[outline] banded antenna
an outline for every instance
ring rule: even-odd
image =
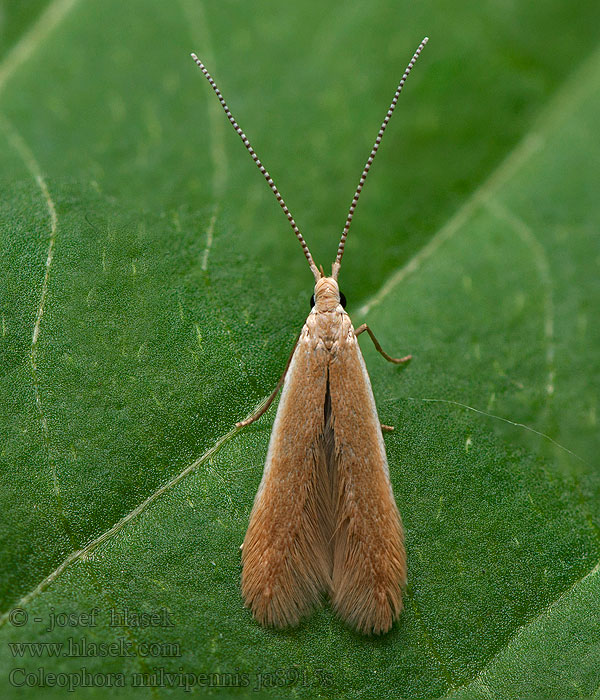
[[[426,36],[422,41],[413,55],[399,83],[394,95],[393,99],[378,133],[368,159],[362,173],[351,203],[339,244],[336,259],[332,267],[332,277],[337,280],[347,236],[358,200],[364,185],[365,181],[381,142],[384,132],[396,106],[399,96],[410,72],[424,47],[429,40]]]
[[[250,143],[247,137],[234,118],[221,92],[213,79],[203,64],[193,52],[191,56],[201,70],[216,94],[224,110],[227,117],[262,174],[273,192],[300,243],[316,281],[320,279],[322,275],[315,264],[309,249],[300,231],[283,198],[269,173],[263,165]]]

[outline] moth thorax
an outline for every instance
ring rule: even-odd
[[[322,277],[317,282],[315,286],[314,296],[315,302],[315,310],[318,312],[334,311],[340,303],[340,294],[337,281],[331,277]]]

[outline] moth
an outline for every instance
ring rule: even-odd
[[[361,191],[405,81],[428,39],[424,39],[416,50],[401,79],[364,168],[351,203],[330,277],[317,267],[305,241],[274,182],[231,113],[217,85],[195,53],[191,55],[216,94],[228,118],[275,195],[301,245],[315,280],[312,307],[276,389],[260,409],[236,426],[247,426],[265,413],[283,385],[283,389],[271,435],[263,476],[255,499],[242,549],[242,593],[244,601],[260,624],[281,628],[296,625],[327,593],[338,616],[361,634],[387,633],[402,610],[402,591],[406,581],[406,560],[401,519],[393,495],[382,431],[390,428],[380,424],[368,373],[356,338],[366,330],[379,351],[387,361],[405,366],[412,356],[395,359],[385,353],[366,323],[354,330],[337,282],[347,235]]]

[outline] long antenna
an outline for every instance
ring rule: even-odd
[[[217,96],[230,122],[237,133],[240,137],[246,148],[270,187],[284,212],[293,230],[301,245],[314,276],[317,281],[321,278],[321,274],[315,264],[309,249],[296,223],[273,180],[268,172],[261,162],[245,134],[236,121],[228,107],[223,96],[215,82],[203,64],[193,52],[191,56],[206,78]]]
[[[332,277],[337,280],[347,236],[358,200],[364,185],[365,181],[381,142],[383,134],[392,115],[402,89],[407,78],[422,50],[428,41],[428,37],[425,37],[418,47],[409,63],[395,92],[393,99],[378,133],[374,144],[364,168],[349,209],[342,235],[340,241],[335,262],[332,269]]]

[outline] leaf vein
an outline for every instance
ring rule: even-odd
[[[455,692],[465,689],[474,684],[480,684],[484,685],[483,677],[495,660],[526,630],[552,612],[555,607],[561,603],[561,601],[586,580],[594,576],[600,572],[600,561],[598,561],[592,569],[577,579],[560,593],[555,599],[548,604],[532,618],[523,624],[516,628],[501,648],[496,651],[473,678],[455,690],[443,697],[449,698]]]
[[[555,394],[555,338],[554,334],[555,318],[550,265],[546,250],[531,228],[521,218],[510,211],[496,199],[490,198],[485,205],[493,214],[507,223],[530,249],[534,258],[540,280],[544,288],[544,335],[546,346],[546,353],[547,381],[545,393],[546,397],[546,407],[548,407],[548,400]]]
[[[384,298],[408,277],[419,269],[424,261],[436,253],[442,245],[456,234],[478,208],[485,203],[507,182],[511,179],[521,166],[543,147],[548,134],[558,121],[569,115],[589,93],[589,85],[594,83],[600,70],[600,46],[597,46],[590,56],[581,63],[575,74],[568,78],[549,101],[532,128],[515,146],[485,181],[410,260],[385,280],[379,290],[359,308],[358,314],[364,317],[374,307],[380,304]]]
[[[432,655],[439,665],[447,683],[452,690],[458,688],[450,670],[442,657],[433,640],[423,620],[418,602],[416,597],[412,594],[407,600],[413,608],[420,628],[423,634],[426,643],[429,648]]]
[[[234,427],[222,436],[202,455],[167,482],[160,487],[119,520],[112,526],[82,548],[71,552],[56,569],[47,576],[34,588],[16,603],[15,607],[22,607],[29,603],[46,589],[72,565],[81,560],[85,560],[91,552],[118,533],[128,524],[133,521],[160,497],[171,489],[219,451],[220,448],[238,432],[241,428]],[[10,610],[0,615],[0,628],[8,621]]]
[[[0,64],[0,93],[18,68],[26,62],[43,41],[63,20],[78,0],[53,0],[35,23],[21,38],[13,47]]]
[[[208,267],[208,261],[213,242],[215,225],[224,193],[226,184],[228,167],[224,136],[224,123],[221,112],[221,108],[217,101],[213,99],[212,91],[207,91],[208,102],[207,106],[211,137],[210,148],[210,157],[212,164],[212,195],[215,203],[208,227],[206,244],[202,255],[201,268],[205,272]],[[187,22],[187,26],[193,27],[193,41],[197,32],[202,39],[203,53],[214,68],[215,60],[210,39],[210,32],[206,29],[207,23],[205,10],[201,3],[192,3],[188,0],[180,0],[180,5]]]
[[[42,401],[37,360],[39,334],[47,297],[49,277],[53,260],[58,222],[56,209],[40,166],[35,156],[27,144],[11,123],[4,116],[0,120],[0,125],[5,132],[8,141],[22,159],[26,167],[36,182],[43,196],[50,219],[50,233],[42,287],[33,330],[29,359],[31,368],[35,400],[40,419],[44,444],[51,473],[53,488],[57,500],[59,513],[64,524],[68,525],[66,519],[62,505],[62,495],[55,462],[52,458],[52,454],[48,424]]]

